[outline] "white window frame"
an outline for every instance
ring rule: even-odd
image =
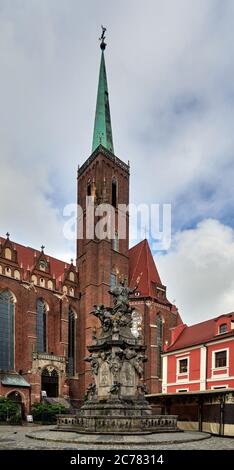
[[[227,389],[229,388],[228,384],[223,384],[225,385],[215,385],[211,386],[211,390],[216,390]]]
[[[212,352],[212,377],[227,377],[229,374],[229,348],[223,348],[221,349],[213,350]],[[224,352],[222,351],[226,351],[226,366],[220,367],[215,367],[215,354],[219,352]],[[226,371],[224,374],[218,374],[220,375],[213,374],[214,371],[223,371],[221,370]]]
[[[176,375],[177,381],[183,381],[188,379],[181,378],[182,376],[187,375],[187,376],[189,375],[190,363],[190,357],[188,356],[182,356],[178,358],[177,357],[176,364]],[[180,361],[187,359],[187,372],[184,372],[180,373]]]
[[[176,393],[188,392],[190,390],[187,388],[179,388],[181,389],[176,389]]]
[[[222,335],[228,333],[228,323],[226,322],[222,322],[224,323],[219,324],[218,329],[218,335]],[[220,327],[224,325],[226,325],[226,329],[227,328],[225,332],[220,332]]]

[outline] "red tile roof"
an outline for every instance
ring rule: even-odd
[[[37,259],[41,252],[32,248],[24,246],[20,244],[14,242],[10,240],[12,246],[16,249],[18,261],[20,268],[22,264],[25,274],[29,266],[30,271],[33,269],[35,263],[35,259]],[[62,276],[63,276],[66,264],[65,262],[57,259],[45,254],[45,257],[49,260],[50,264],[50,268],[51,274],[57,280]],[[0,236],[0,241],[3,245],[6,239],[1,237]]]
[[[157,270],[150,248],[147,240],[145,239],[133,247],[129,251],[129,283],[131,288],[135,287],[138,277],[141,276],[138,288],[138,290],[143,297],[155,297],[152,284],[153,283],[159,286],[163,286]]]
[[[206,321],[189,326],[185,325],[184,329],[178,337],[178,339],[170,346],[166,350],[166,352],[169,352],[182,349],[196,345],[205,343],[216,339],[220,339],[225,338],[230,336],[234,336],[234,329],[226,333],[217,335],[215,334],[216,322],[221,316],[230,317],[231,315],[231,320],[234,321],[234,314],[232,311],[231,313],[225,314]]]

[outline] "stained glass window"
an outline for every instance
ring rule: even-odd
[[[159,315],[157,315],[156,322],[156,326],[157,326],[156,331],[156,335],[157,355],[157,373],[158,377],[161,377],[162,373],[162,359],[161,354],[162,356],[163,335],[163,321],[161,316]]]
[[[14,370],[14,299],[10,291],[6,290],[0,294],[0,369],[5,371],[10,370]]]
[[[38,299],[37,302],[37,320],[36,324],[37,336],[37,352],[46,352],[47,346],[47,337],[46,333],[47,325],[47,313],[46,304],[42,299]]]

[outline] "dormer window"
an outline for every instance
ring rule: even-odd
[[[219,334],[223,334],[227,332],[227,325],[228,324],[224,323],[220,325],[219,328]]]
[[[41,271],[45,271],[47,266],[47,263],[45,261],[41,260],[39,263],[39,267]]]

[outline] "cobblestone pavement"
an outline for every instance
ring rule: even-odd
[[[89,450],[94,449],[105,450],[110,449],[114,450],[119,449],[134,449],[139,450],[139,446],[129,445],[131,446],[126,445],[122,446],[119,444],[115,446],[101,445],[74,444],[70,443],[41,441],[32,439],[25,435],[31,432],[38,431],[44,431],[48,430],[45,435],[49,436],[49,429],[53,429],[53,426],[48,427],[31,425],[26,426],[0,426],[0,449],[4,450],[15,449],[38,449],[43,450],[62,449],[73,450],[71,449]],[[161,448],[167,450],[171,449],[186,450],[234,450],[234,438],[224,438],[213,436],[209,438],[201,441],[183,443],[169,444],[162,444],[162,443],[151,445],[141,446],[141,449],[157,450]]]

